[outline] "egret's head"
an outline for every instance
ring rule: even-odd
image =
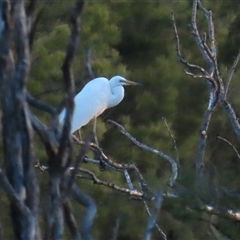
[[[128,80],[127,81],[124,77],[120,76],[115,76],[111,78],[110,81],[111,84],[116,86],[131,85],[135,86],[138,85],[142,85],[142,84]]]

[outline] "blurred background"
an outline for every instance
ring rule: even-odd
[[[107,1],[94,1],[86,0],[80,24],[81,32],[79,47],[72,68],[74,74],[76,94],[91,78],[85,64],[90,62],[95,77],[102,76],[109,78],[115,75],[121,75],[130,80],[142,83],[144,87],[125,87],[125,99],[117,106],[104,112],[97,122],[97,135],[104,152],[115,161],[121,163],[134,163],[140,169],[151,191],[168,190],[168,181],[171,174],[171,168],[167,161],[134,145],[113,126],[106,122],[111,119],[120,123],[139,141],[164,152],[176,158],[173,142],[165,123],[165,119],[176,141],[178,152],[180,169],[178,183],[190,189],[194,187],[195,175],[195,161],[200,124],[208,102],[207,88],[204,80],[192,78],[184,74],[182,65],[178,61],[176,54],[173,29],[170,13],[174,11],[183,54],[188,61],[204,67],[205,65],[190,30],[192,1],[188,0],[148,1]],[[40,1],[37,9],[44,9],[37,29],[32,55],[32,63],[27,86],[28,90],[34,96],[58,107],[62,99],[64,88],[61,66],[70,32],[68,24],[70,10],[75,1]],[[157,222],[170,240],[184,239],[240,239],[239,223],[226,218],[210,215],[202,211],[196,211],[193,206],[199,201],[190,194],[185,198],[177,199],[165,198]],[[120,221],[118,239],[131,240],[141,239],[148,219],[143,203],[132,200],[126,195],[102,186],[95,185],[86,180],[78,179],[78,183],[82,190],[95,199],[98,209],[94,224],[93,236],[97,239],[110,239],[111,229],[115,220]],[[240,179],[239,175],[240,160],[230,145],[218,138],[218,136],[227,139],[240,151],[239,144],[224,110],[219,106],[213,114],[208,137],[205,159],[207,181],[229,188],[239,189]],[[240,1],[221,1],[201,1],[205,7],[212,10],[215,27],[218,52],[219,67],[224,80],[229,70],[239,50],[240,44]],[[81,166],[92,170],[99,178],[126,187],[124,176],[112,170],[100,171],[98,166],[87,165]],[[240,72],[236,70],[229,92],[229,99],[238,114],[240,106]],[[1,207],[0,221],[4,230],[4,239],[11,239],[12,235],[8,217],[8,208]],[[48,174],[39,172],[38,177],[41,184],[41,203],[43,208],[46,199],[44,195],[48,188]],[[35,139],[36,155],[41,164],[47,164],[47,158],[43,147],[36,135]],[[207,31],[207,24],[203,14],[200,10],[196,19],[201,34]],[[80,224],[84,208],[74,204],[76,218]],[[47,113],[36,111],[37,116],[48,125],[51,119]],[[230,208],[239,208],[239,199],[220,203]],[[7,206],[7,201],[1,189],[0,202],[1,206]],[[93,125],[90,124],[82,129],[83,138]],[[154,230],[152,239],[161,239],[160,233]],[[210,226],[210,221],[216,229],[216,236]],[[211,193],[206,193],[206,203],[211,197]],[[188,207],[189,198],[192,198],[192,208]],[[79,150],[79,146],[75,146],[75,155]]]

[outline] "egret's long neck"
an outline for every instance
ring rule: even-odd
[[[111,95],[108,102],[108,108],[114,107],[115,106],[121,102],[124,96],[124,88],[121,86],[115,86],[117,87],[113,87],[111,90]]]

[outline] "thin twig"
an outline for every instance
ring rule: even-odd
[[[198,0],[198,5],[199,7],[204,13],[208,23],[208,35],[210,40],[211,50],[211,55],[212,57],[216,57],[216,52],[215,39],[215,35],[214,26],[212,18],[212,12],[207,10],[208,9],[204,8],[201,2],[201,1]]]
[[[210,67],[212,65],[212,61],[208,55],[209,54],[206,54],[205,50],[202,44],[202,40],[198,31],[198,29],[196,23],[197,8],[198,4],[198,0],[194,0],[193,2],[192,13],[191,21],[192,25],[192,33],[198,46],[201,53],[204,58]]]
[[[86,67],[89,75],[92,80],[94,78],[94,74],[92,69],[91,60],[91,48],[88,47],[86,51]]]
[[[200,0],[198,0],[198,5],[200,9],[204,12],[208,25],[208,30],[210,42],[211,49],[209,49],[205,42],[203,42],[203,46],[206,52],[213,62],[213,66],[210,65],[212,70],[211,73],[211,75],[213,75],[213,71],[217,80],[218,78],[219,83],[222,83],[222,81],[218,67],[217,56],[217,49],[216,45],[215,34],[214,25],[212,17],[212,11],[209,10],[209,11],[205,8],[203,6]]]
[[[171,14],[171,18],[173,23],[174,33],[175,40],[176,44],[176,50],[179,61],[183,64],[189,68],[198,70],[199,71],[204,75],[208,75],[204,68],[201,67],[197,65],[189,63],[183,56],[181,52],[180,42],[175,19],[174,13],[172,10]]]
[[[180,42],[175,19],[173,11],[171,14],[172,23],[173,21],[174,34],[176,45],[176,50],[179,61],[188,68],[197,70],[201,72],[201,74],[195,74],[186,70],[185,71],[186,74],[191,76],[195,78],[202,78],[206,80],[209,80],[217,88],[216,83],[214,78],[208,74],[208,72],[203,68],[195,64],[192,64],[187,61],[186,60],[181,53]],[[207,46],[204,47],[204,44],[202,44],[203,42],[200,37],[197,29],[196,24],[192,24],[194,31],[195,35],[195,39],[198,44],[199,47],[200,45],[200,50],[202,50],[202,54],[206,54]],[[209,62],[209,64],[211,60],[210,57],[206,56],[206,58]]]
[[[128,194],[128,195],[137,199],[141,199],[144,197],[144,193],[139,191],[135,189],[134,190],[127,188],[121,187],[113,183],[104,181],[99,179],[92,171],[86,169],[80,168],[78,170],[83,173],[87,174],[87,177],[81,174],[77,174],[77,178],[78,177],[86,179],[89,179],[93,181],[95,185],[96,184],[101,185],[111,188],[120,192],[123,192]]]
[[[240,59],[240,50],[229,72],[226,82],[225,88],[224,99],[226,100],[230,84],[232,80],[233,75],[236,67]]]
[[[229,144],[233,149],[237,155],[240,160],[240,155],[237,150],[231,142],[226,139],[219,136],[217,136],[217,138],[222,140]]]
[[[240,125],[238,121],[239,120],[238,117],[237,117],[235,112],[230,103],[226,100],[225,100],[221,102],[223,103],[222,104],[229,118],[232,125],[232,127],[238,138],[239,140],[240,138]]]
[[[169,134],[172,140],[176,155],[176,159],[178,164],[179,164],[178,149],[177,146],[176,141],[169,126],[165,117],[161,118],[163,119],[164,123],[167,128]]]
[[[208,54],[209,58],[213,60],[214,62],[214,56],[210,49],[209,48],[205,40],[202,40],[202,45],[206,53]]]
[[[195,74],[190,72],[186,70],[184,70],[185,73],[190,76],[194,78],[198,78],[206,80],[208,80],[214,84],[214,87],[216,85],[215,80],[214,78],[209,75],[205,75]]]

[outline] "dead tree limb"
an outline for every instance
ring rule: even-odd
[[[64,216],[65,221],[69,229],[73,240],[80,240],[81,238],[79,230],[74,216],[72,212],[72,210],[71,205],[69,200],[67,200],[63,202]]]
[[[126,131],[123,126],[122,126],[116,122],[111,120],[107,120],[110,122],[115,125],[119,128],[121,133],[127,137],[135,144],[139,147],[140,147],[148,151],[152,152],[165,159],[170,163],[172,170],[172,174],[170,178],[169,183],[170,186],[174,186],[174,183],[177,177],[178,173],[178,167],[176,161],[172,158],[166,154],[160,151],[146,145],[138,141]]]
[[[2,122],[3,127],[4,163],[8,180],[15,194],[26,210],[23,212],[19,211],[16,200],[10,199],[11,207],[11,214],[15,237],[18,239],[40,239],[38,220],[38,211],[39,189],[34,167],[34,158],[32,142],[32,128],[29,117],[28,110],[28,106],[26,102],[26,95],[25,82],[27,78],[30,64],[30,57],[28,41],[27,20],[23,1],[19,0],[17,1],[1,1],[0,6],[2,13],[4,25],[4,29],[0,37],[0,43],[1,47],[0,52],[0,69],[2,92],[1,97],[3,117]],[[14,55],[12,48],[15,50]]]
[[[217,51],[215,37],[214,26],[212,18],[212,13],[204,8],[199,0],[194,0],[192,10],[191,25],[192,33],[194,37],[196,43],[203,57],[207,64],[207,69],[188,63],[182,56],[180,49],[180,43],[175,20],[173,12],[172,14],[172,18],[174,30],[174,34],[176,43],[176,51],[180,62],[189,68],[194,68],[202,73],[200,75],[191,72],[185,71],[186,74],[190,75],[195,78],[201,78],[205,79],[207,83],[207,87],[209,94],[208,105],[205,111],[200,128],[198,146],[196,160],[196,170],[197,180],[201,177],[203,171],[204,163],[204,155],[206,146],[208,129],[212,114],[217,104],[220,100],[223,95],[224,87],[218,68],[217,57]],[[197,17],[198,6],[204,12],[208,26],[208,35],[210,43],[210,48],[205,39],[201,38],[199,33],[198,28],[196,21]]]
[[[225,92],[224,97],[225,101],[227,98],[227,96],[230,84],[232,80],[232,78],[234,74],[234,72],[237,66],[240,59],[240,50],[229,72],[226,82],[225,87]]]
[[[63,125],[60,130],[58,124],[53,124],[50,126],[49,133],[51,137],[51,134],[56,142],[56,151],[50,147],[50,138],[45,145],[48,149],[49,168],[50,182],[50,192],[51,218],[54,220],[49,223],[52,225],[46,228],[52,232],[52,239],[62,239],[64,230],[64,222],[63,203],[66,198],[66,191],[68,184],[69,175],[68,168],[72,161],[72,152],[73,152],[71,136],[71,124],[74,105],[73,96],[74,98],[74,82],[70,67],[74,57],[77,48],[79,37],[79,28],[78,23],[83,7],[83,0],[77,0],[73,9],[72,10],[70,18],[71,28],[71,33],[67,47],[66,54],[62,67],[65,89],[65,101],[66,115],[65,120]],[[55,121],[58,122],[57,115]],[[90,231],[88,234],[91,235]]]
[[[82,220],[82,225],[80,231],[82,239],[91,240],[93,239],[91,232],[94,218],[97,210],[96,205],[92,199],[88,196],[82,192],[76,184],[73,184],[72,191],[73,196],[75,199],[77,201],[86,208],[85,213]]]
[[[164,240],[167,240],[167,236],[166,235],[163,231],[158,224],[159,223],[155,223],[155,226],[161,235]],[[144,205],[146,210],[149,217],[150,218],[151,217],[151,213],[146,201],[144,201]]]
[[[53,116],[54,118],[57,114],[57,110],[49,104],[46,103],[38,99],[33,97],[30,93],[27,92],[26,95],[26,99],[29,105],[34,107],[40,110],[47,112]]]
[[[151,238],[152,231],[156,224],[156,220],[157,220],[158,213],[161,207],[163,199],[163,195],[161,191],[159,191],[156,195],[154,203],[154,207],[149,217],[148,221],[144,234],[143,239],[146,240],[150,240]],[[164,235],[161,235],[165,238],[163,239],[166,239],[165,233]]]

